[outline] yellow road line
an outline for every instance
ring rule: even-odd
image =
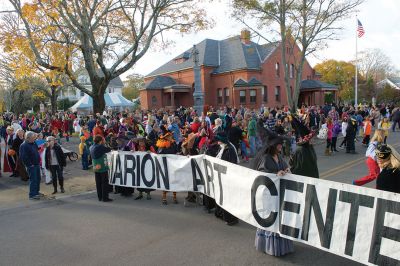
[[[320,178],[323,179],[324,179],[331,176],[353,167],[361,163],[365,160],[365,157],[363,157],[351,161],[339,166],[324,172],[320,174]],[[395,147],[399,147],[400,143],[397,143],[391,146]]]

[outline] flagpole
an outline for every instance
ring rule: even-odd
[[[358,104],[358,42],[358,30],[356,30],[356,50],[355,59],[356,57],[355,64],[355,105],[357,108]],[[356,14],[356,29],[358,29],[358,19]]]

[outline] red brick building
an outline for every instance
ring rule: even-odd
[[[205,105],[217,107],[224,106],[238,107],[241,105],[252,108],[259,108],[262,104],[273,107],[287,104],[283,69],[281,59],[281,43],[277,42],[263,45],[256,44],[250,40],[250,33],[244,29],[240,35],[220,41],[216,40],[206,39],[196,45],[199,53],[202,89],[204,93],[204,99]],[[194,77],[191,49],[189,49],[152,72],[145,77],[145,87],[140,92],[140,100],[143,109],[170,108],[193,105]],[[323,104],[325,93],[333,93],[336,99],[337,87],[321,82],[310,64],[306,61],[304,65],[303,78],[299,102],[310,105]],[[289,59],[289,70],[290,82],[294,87],[295,77],[294,59]],[[300,49],[296,46],[292,52],[287,46],[288,52],[297,53]]]

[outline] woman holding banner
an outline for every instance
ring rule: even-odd
[[[282,147],[284,141],[284,137],[278,135],[269,130],[265,129],[267,138],[267,140],[262,143],[267,143],[257,155],[254,161],[253,169],[270,173],[274,173],[279,176],[283,176],[291,171],[281,155]],[[294,252],[293,241],[283,238],[277,233],[272,232],[265,230],[257,229],[255,240],[255,246],[257,250],[274,256],[282,256],[289,253]]]
[[[381,170],[377,178],[377,183],[376,187],[377,189],[396,193],[400,193],[400,155],[395,151],[393,147],[384,144],[378,146],[376,150],[377,160],[379,167]]]

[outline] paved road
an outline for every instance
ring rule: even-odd
[[[0,235],[0,265],[162,265],[318,265],[356,265],[357,263],[302,244],[295,243],[296,253],[280,258],[276,258],[256,252],[254,248],[254,228],[242,222],[237,226],[229,227],[212,215],[206,213],[200,208],[184,208],[183,204],[163,206],[160,203],[160,192],[155,192],[152,201],[143,200],[139,201],[112,195],[115,201],[111,203],[99,203],[93,193],[84,194],[77,196],[60,198],[56,200],[28,204],[21,207],[0,210],[0,227],[3,231]],[[317,146],[318,164],[322,178],[341,182],[350,183],[355,176],[361,176],[367,173],[363,157],[366,149],[357,144],[358,155],[346,154],[342,151],[330,157],[323,155],[324,146]],[[398,132],[391,135],[389,141],[396,144],[400,140]],[[181,203],[184,195],[180,192],[179,197]]]

